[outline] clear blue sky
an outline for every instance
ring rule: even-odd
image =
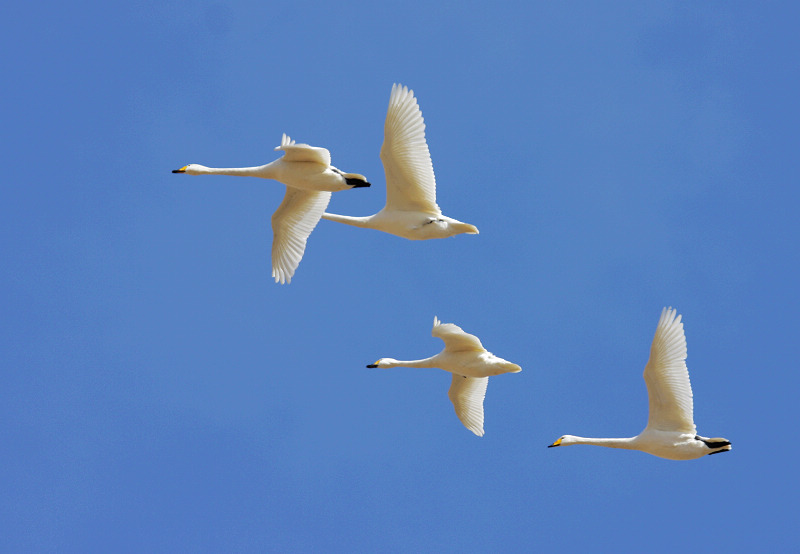
[[[462,3],[448,7],[426,3],[195,2],[7,4],[1,12],[3,185],[0,189],[0,367],[0,550],[9,552],[564,551],[761,551],[797,548],[798,263],[799,14],[793,3],[569,2]],[[271,215],[283,198],[283,185],[259,179],[173,175],[169,171],[191,162],[220,167],[259,165],[273,160],[282,134],[330,150],[336,167],[368,176],[374,187],[335,193],[329,211],[352,215],[374,214],[384,203],[384,175],[378,155],[390,89],[395,81],[413,88],[421,104],[444,213],[477,226],[481,235],[418,243],[322,220],[291,285],[274,285],[270,276]],[[660,311],[671,304],[684,316],[698,431],[732,440],[732,453],[677,463],[638,453],[590,447],[545,448],[560,435],[633,436],[647,421],[647,398],[642,373]],[[493,377],[486,396],[486,437],[477,438],[459,423],[447,398],[450,376],[438,370],[367,370],[378,357],[425,358],[442,347],[429,333],[434,315],[479,336],[489,350],[524,367],[522,373]]]

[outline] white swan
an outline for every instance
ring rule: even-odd
[[[644,373],[649,399],[649,417],[647,426],[638,436],[630,438],[585,438],[565,434],[548,447],[578,444],[586,444],[618,448],[638,450],[660,457],[675,460],[687,460],[731,450],[731,442],[723,438],[708,438],[697,435],[693,417],[693,400],[688,371],[685,362],[687,350],[681,315],[676,316],[676,310],[663,308]]]
[[[370,186],[365,177],[359,174],[345,173],[330,165],[331,159],[328,149],[302,144],[297,144],[284,133],[280,145],[274,149],[285,151],[280,159],[262,166],[241,168],[211,168],[196,164],[188,165],[172,172],[193,175],[221,175],[248,176],[273,179],[283,183],[287,188],[283,201],[272,217],[273,236],[272,255],[272,275],[277,283],[289,283],[303,256],[307,240],[330,201],[331,192],[353,188]]]
[[[459,327],[453,324],[442,324],[435,316],[432,335],[443,340],[446,346],[439,354],[425,359],[409,361],[401,361],[390,358],[382,358],[365,367],[373,368],[409,367],[416,368],[440,368],[453,374],[448,396],[453,404],[457,415],[466,428],[479,436],[484,436],[483,422],[484,418],[483,403],[488,383],[488,377],[505,373],[521,372],[521,367],[496,356],[485,350],[478,338],[465,332]]]
[[[355,226],[379,230],[413,240],[419,240],[450,237],[461,233],[478,234],[478,229],[474,226],[443,215],[436,201],[436,184],[431,160],[425,137],[425,124],[413,92],[404,86],[393,84],[384,130],[384,141],[380,154],[386,177],[387,197],[385,207],[374,216],[356,217],[324,213],[322,218]]]

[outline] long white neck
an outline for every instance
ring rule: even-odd
[[[327,213],[323,213],[322,218],[325,219],[358,227],[367,228],[371,228],[370,221],[373,216],[356,217],[358,216],[346,216]]]
[[[561,445],[582,444],[624,449],[638,449],[635,440],[638,437],[624,438],[589,438],[567,435],[562,440]]]
[[[432,368],[437,367],[434,362],[434,357],[424,359],[407,361],[388,359],[382,359],[379,365],[382,368],[402,367],[415,368]]]
[[[212,175],[248,176],[267,178],[271,178],[272,169],[269,164],[255,167],[233,168],[212,168],[194,164],[187,169],[187,173],[199,175],[207,174]]]

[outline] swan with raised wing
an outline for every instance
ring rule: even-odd
[[[664,308],[658,323],[644,374],[649,400],[649,419],[646,427],[638,436],[627,438],[586,438],[565,434],[548,447],[554,447],[578,444],[585,444],[642,451],[660,457],[673,460],[688,460],[731,450],[731,442],[723,438],[709,438],[698,435],[693,419],[693,396],[687,367],[685,361],[687,355],[686,342],[681,316],[676,314],[676,310]]]
[[[272,275],[277,283],[289,283],[303,256],[308,238],[328,205],[332,192],[371,186],[363,175],[343,172],[331,165],[331,157],[328,149],[302,144],[297,144],[283,133],[281,145],[274,149],[284,151],[283,156],[277,160],[262,166],[240,168],[212,168],[196,164],[188,165],[172,172],[193,175],[224,175],[257,177],[277,180],[288,187],[282,202],[272,217],[273,236],[272,255]]]
[[[381,358],[366,368],[387,368],[400,367],[423,368],[439,368],[452,373],[451,385],[448,394],[457,415],[466,428],[479,436],[484,436],[484,409],[483,404],[489,377],[506,373],[514,373],[522,371],[520,366],[496,356],[486,350],[476,336],[466,333],[459,327],[451,323],[443,324],[435,316],[432,332],[432,336],[442,339],[446,347],[439,353],[431,357],[419,360],[403,361],[390,358]]]
[[[393,84],[384,129],[384,140],[380,153],[386,177],[386,203],[382,210],[371,216],[358,217],[324,213],[321,218],[358,227],[375,229],[412,240],[420,240],[450,237],[461,233],[478,234],[478,230],[475,226],[443,215],[436,201],[436,185],[432,163],[425,135],[425,124],[413,91],[399,84]]]

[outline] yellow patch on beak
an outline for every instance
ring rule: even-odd
[[[560,446],[562,441],[562,438],[560,438],[554,442],[550,447],[553,447]]]

